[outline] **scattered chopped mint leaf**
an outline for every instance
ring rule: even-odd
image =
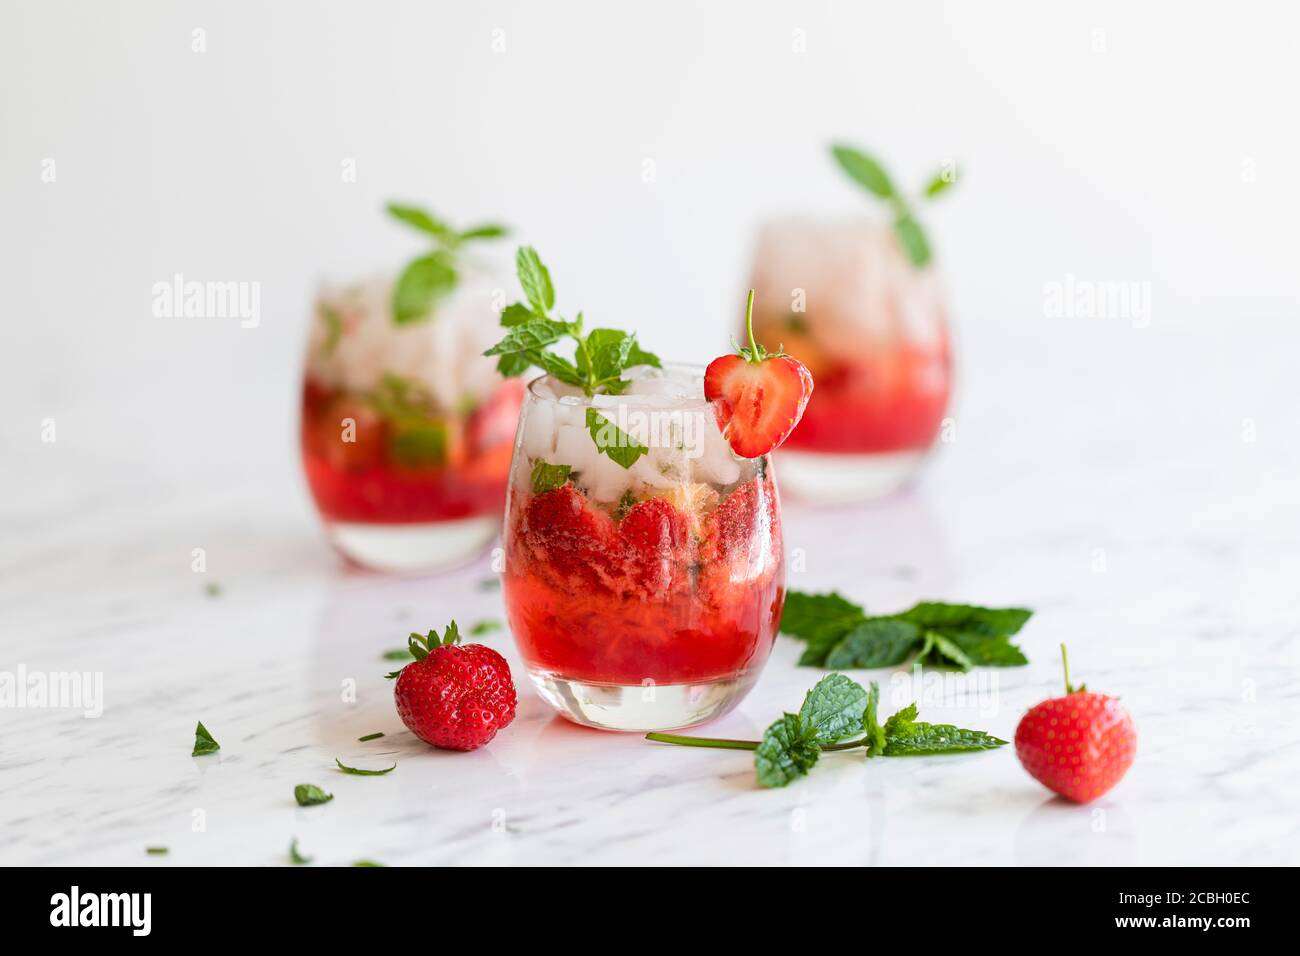
[[[195,733],[195,741],[192,753],[195,757],[218,752],[221,747],[199,720]]]
[[[819,681],[807,694],[798,716],[799,725],[806,741],[819,745],[831,743],[861,733],[868,694],[860,685],[842,674],[831,674]]]
[[[781,632],[808,640],[814,640],[825,637],[841,637],[855,625],[864,619],[864,609],[844,598],[836,592],[817,594],[789,591],[786,596],[780,627]]]
[[[886,739],[884,728],[879,724],[877,714],[880,694],[879,683],[873,680],[869,686],[867,703],[864,713],[863,729],[866,735],[868,751],[866,756],[871,757],[883,754],[886,744]]]
[[[146,854],[155,856],[166,855],[169,853],[169,847],[160,846],[145,847]]]
[[[560,487],[567,483],[572,469],[570,465],[553,465],[540,458],[535,461],[531,474],[531,486],[534,494],[541,494]]]
[[[401,674],[401,670],[385,673],[385,679],[389,680],[393,680],[398,678]]]
[[[894,232],[913,266],[919,269],[924,267],[930,262],[931,254],[930,246],[922,228],[913,215],[909,214],[903,214],[894,221]]]
[[[906,661],[921,642],[919,627],[910,622],[877,618],[862,621],[846,634],[828,653],[824,666],[830,669],[874,668],[895,666]]]
[[[355,867],[385,867],[385,864],[366,859],[362,859],[354,862],[351,866]]]
[[[450,227],[427,211],[415,206],[391,202],[386,205],[387,212],[396,219],[438,239],[445,239],[453,233]]]
[[[473,625],[470,631],[470,635],[477,636],[502,630],[504,626],[501,621],[494,619],[485,619],[477,622]]]
[[[289,851],[289,856],[291,864],[296,865],[304,865],[312,863],[314,858],[303,856],[299,851],[297,837],[292,839]]]
[[[344,765],[336,757],[336,765],[340,771],[347,774],[365,776],[380,776],[392,772],[396,767],[395,763],[391,766],[387,768],[376,770],[360,769]]]
[[[816,764],[819,754],[818,747],[804,738],[798,715],[786,713],[766,730],[762,741],[755,751],[755,766],[758,783],[766,787],[782,787],[803,776]]]
[[[535,249],[531,247],[519,247],[516,256],[516,268],[519,280],[529,303],[538,314],[546,314],[554,307],[555,297],[554,289],[548,269],[541,261]]]
[[[631,467],[640,457],[647,453],[649,449],[634,439],[612,422],[602,416],[593,408],[586,408],[586,424],[596,447],[611,459],[626,469]]]
[[[465,230],[458,234],[457,239],[462,242],[475,240],[503,238],[509,234],[508,228],[499,224],[481,224]]]
[[[941,170],[940,172],[936,173],[925,188],[925,194],[927,198],[933,198],[939,195],[954,185],[956,181],[955,174],[949,172],[945,170]]]
[[[414,659],[408,647],[407,648],[391,649],[384,652],[382,656],[382,660],[395,661],[409,661]]]
[[[478,587],[480,591],[490,591],[499,590],[501,586],[501,582],[499,577],[491,577],[480,580]]]
[[[335,796],[326,793],[320,788],[313,784],[300,784],[294,787],[294,797],[299,806],[311,806],[323,804],[332,800]]]
[[[366,742],[384,737],[386,735],[382,732],[374,732],[376,733],[371,733],[358,738],[358,742]]]
[[[832,149],[833,156],[842,169],[854,180],[878,197],[891,200],[896,194],[891,179],[877,160],[862,151],[843,145],[834,145]]]
[[[974,665],[972,660],[958,644],[936,631],[926,631],[924,635],[924,644],[919,656],[923,663],[941,666],[949,666],[968,672]]]
[[[449,262],[449,257],[439,251],[414,260],[404,269],[395,286],[392,301],[393,318],[396,323],[403,324],[424,320],[430,316],[435,302],[449,293],[454,288],[458,278],[456,270]]]
[[[209,582],[204,586],[205,594],[210,597],[220,597],[222,593],[222,588],[220,584],[216,582]]]
[[[522,303],[514,303],[505,307],[500,316],[500,324],[505,327],[512,327],[521,325],[531,320],[539,318],[528,306]]]

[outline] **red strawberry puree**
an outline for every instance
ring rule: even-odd
[[[784,571],[778,501],[771,479],[761,475],[739,484],[708,512],[687,514],[662,497],[637,501],[619,517],[594,506],[573,483],[539,494],[515,493],[505,535],[507,571],[503,582],[508,621],[529,668],[571,680],[618,685],[677,684],[732,678],[764,664],[777,633],[783,600]]]

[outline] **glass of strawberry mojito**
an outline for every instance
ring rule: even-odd
[[[753,686],[774,642],[782,609],[784,577],[779,499],[768,457],[740,458],[721,434],[712,402],[705,401],[702,368],[637,368],[624,394],[586,396],[580,388],[545,376],[530,384],[518,428],[506,517],[504,596],[510,625],[534,685],[555,710],[578,723],[615,730],[649,730],[691,726],[728,712]],[[602,427],[610,433],[597,445]]]
[[[502,282],[489,261],[462,250],[462,243],[499,234],[494,225],[457,233],[425,211],[394,205],[389,211],[402,222],[418,229],[435,248],[411,262],[401,274],[320,288],[309,332],[301,404],[301,456],[306,481],[332,544],[352,562],[380,571],[429,572],[460,564],[480,554],[498,533],[523,386],[502,376],[481,351],[497,337],[493,294]]]

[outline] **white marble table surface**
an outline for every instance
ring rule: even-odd
[[[323,545],[294,467],[290,380],[245,395],[235,369],[220,400],[144,387],[108,395],[26,388],[6,407],[0,525],[0,669],[102,671],[105,703],[97,720],[71,710],[0,709],[0,864],[283,865],[291,838],[319,863],[454,864],[1208,864],[1300,863],[1300,525],[1294,334],[1288,330],[1043,322],[965,337],[956,441],[941,448],[920,484],[890,502],[842,510],[787,504],[787,544],[807,560],[789,584],[807,590],[837,588],[884,612],[923,597],[1031,606],[1038,612],[1022,635],[1030,667],[982,672],[984,701],[922,700],[922,715],[1011,735],[1024,709],[1060,687],[1057,643],[1068,642],[1077,679],[1123,697],[1139,728],[1139,758],[1122,784],[1092,808],[1060,803],[1022,772],[1011,749],[965,757],[870,761],[834,754],[803,781],[778,792],[757,788],[748,753],[682,749],[579,728],[553,717],[524,683],[518,720],[488,748],[468,755],[431,751],[401,729],[380,655],[414,629],[502,616],[499,593],[479,590],[488,562],[440,578],[390,579],[346,570]],[[719,736],[755,736],[820,675],[795,665],[799,645],[782,637],[758,687],[737,711],[709,728]],[[220,756],[191,759],[192,729],[200,718],[221,742]],[[326,807],[297,808],[292,788],[311,781],[337,795]],[[332,769],[335,757],[364,766],[399,765],[384,778],[346,777]],[[488,636],[524,679],[507,633]],[[57,416],[58,441],[39,442],[40,420]],[[191,572],[193,547],[207,551],[207,573]],[[875,672],[890,697],[901,695],[890,672]],[[356,680],[355,702],[341,699],[347,680]],[[362,745],[356,738],[376,730],[390,736]]]

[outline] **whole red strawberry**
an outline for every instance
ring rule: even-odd
[[[1133,762],[1136,751],[1136,731],[1132,719],[1116,698],[1087,691],[1086,686],[1075,688],[1070,684],[1066,648],[1061,645],[1066,684],[1066,696],[1050,699],[1035,706],[1022,718],[1014,737],[1017,756],[1028,773],[1051,790],[1074,802],[1087,803],[1108,792],[1122,777]]]
[[[499,653],[482,644],[460,645],[457,625],[453,620],[440,639],[432,629],[425,637],[412,633],[407,644],[415,660],[400,671],[395,688],[395,700],[398,713],[406,727],[423,741],[439,748],[466,751],[474,750],[490,742],[499,730],[510,724],[515,716],[517,697],[508,664]]]
[[[750,289],[747,307],[747,325],[750,347],[713,360],[706,369],[704,386],[706,399],[715,404],[717,421],[733,450],[742,457],[755,458],[770,452],[783,442],[801,419],[813,390],[812,374],[799,360],[783,352],[769,353],[755,340],[752,328],[754,292]]]

